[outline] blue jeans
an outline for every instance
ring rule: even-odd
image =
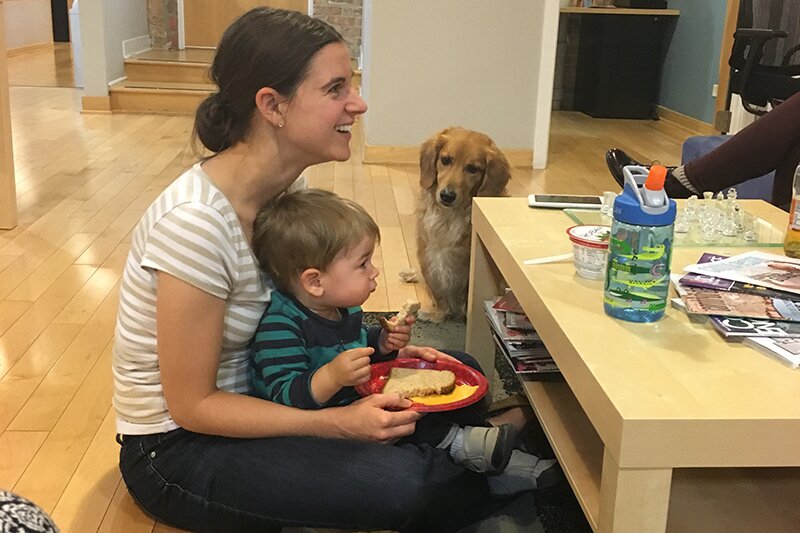
[[[403,443],[392,446],[351,440],[296,437],[241,439],[204,435],[178,429],[162,434],[123,437],[120,455],[120,468],[128,489],[141,507],[162,521],[174,526],[199,532],[256,532],[279,531],[282,526],[310,526],[349,529],[392,529],[404,532],[442,532],[455,531],[484,517],[506,504],[491,498],[485,478],[453,463],[447,452],[424,444]]]

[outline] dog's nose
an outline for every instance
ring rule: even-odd
[[[449,188],[445,188],[439,193],[441,203],[445,205],[450,205],[455,201],[456,197],[456,192]]]

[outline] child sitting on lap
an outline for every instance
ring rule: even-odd
[[[255,337],[251,369],[256,394],[269,400],[304,409],[313,409],[350,403],[360,398],[352,387],[370,380],[370,363],[401,357],[417,357],[431,361],[440,360],[461,363],[458,359],[432,348],[409,345],[413,316],[389,331],[380,327],[366,328],[362,323],[363,314],[360,307],[376,288],[377,269],[371,261],[380,238],[379,227],[361,206],[327,191],[312,189],[284,194],[269,202],[255,218],[253,243],[257,259],[276,286]],[[505,484],[504,489],[492,491],[499,495],[537,488],[538,474],[554,464],[515,450],[516,431],[509,423],[499,427],[460,426],[443,412],[419,420],[415,434],[407,441],[447,449],[454,462],[476,472],[497,473],[505,469],[513,455],[526,455],[534,461],[527,485]]]

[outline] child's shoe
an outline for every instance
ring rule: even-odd
[[[514,495],[525,491],[545,489],[558,484],[564,479],[563,472],[556,459],[540,459],[536,456],[514,449],[509,462],[503,471],[496,475],[487,476],[490,492],[493,496],[502,497]]]
[[[514,426],[510,424],[504,424],[498,427],[480,427],[468,426],[459,429],[450,447],[450,455],[456,463],[476,472],[485,473],[499,472],[504,469],[509,462],[514,448],[517,442],[517,432]]]

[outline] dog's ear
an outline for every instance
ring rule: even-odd
[[[446,134],[449,128],[437,133],[428,139],[421,145],[420,152],[420,185],[422,189],[427,189],[433,186],[436,182],[437,177],[436,164],[439,152],[446,142]]]
[[[504,195],[505,188],[510,178],[510,165],[505,155],[498,148],[494,147],[487,154],[486,169],[484,173],[483,180],[477,192],[477,196],[484,196],[488,197]]]

